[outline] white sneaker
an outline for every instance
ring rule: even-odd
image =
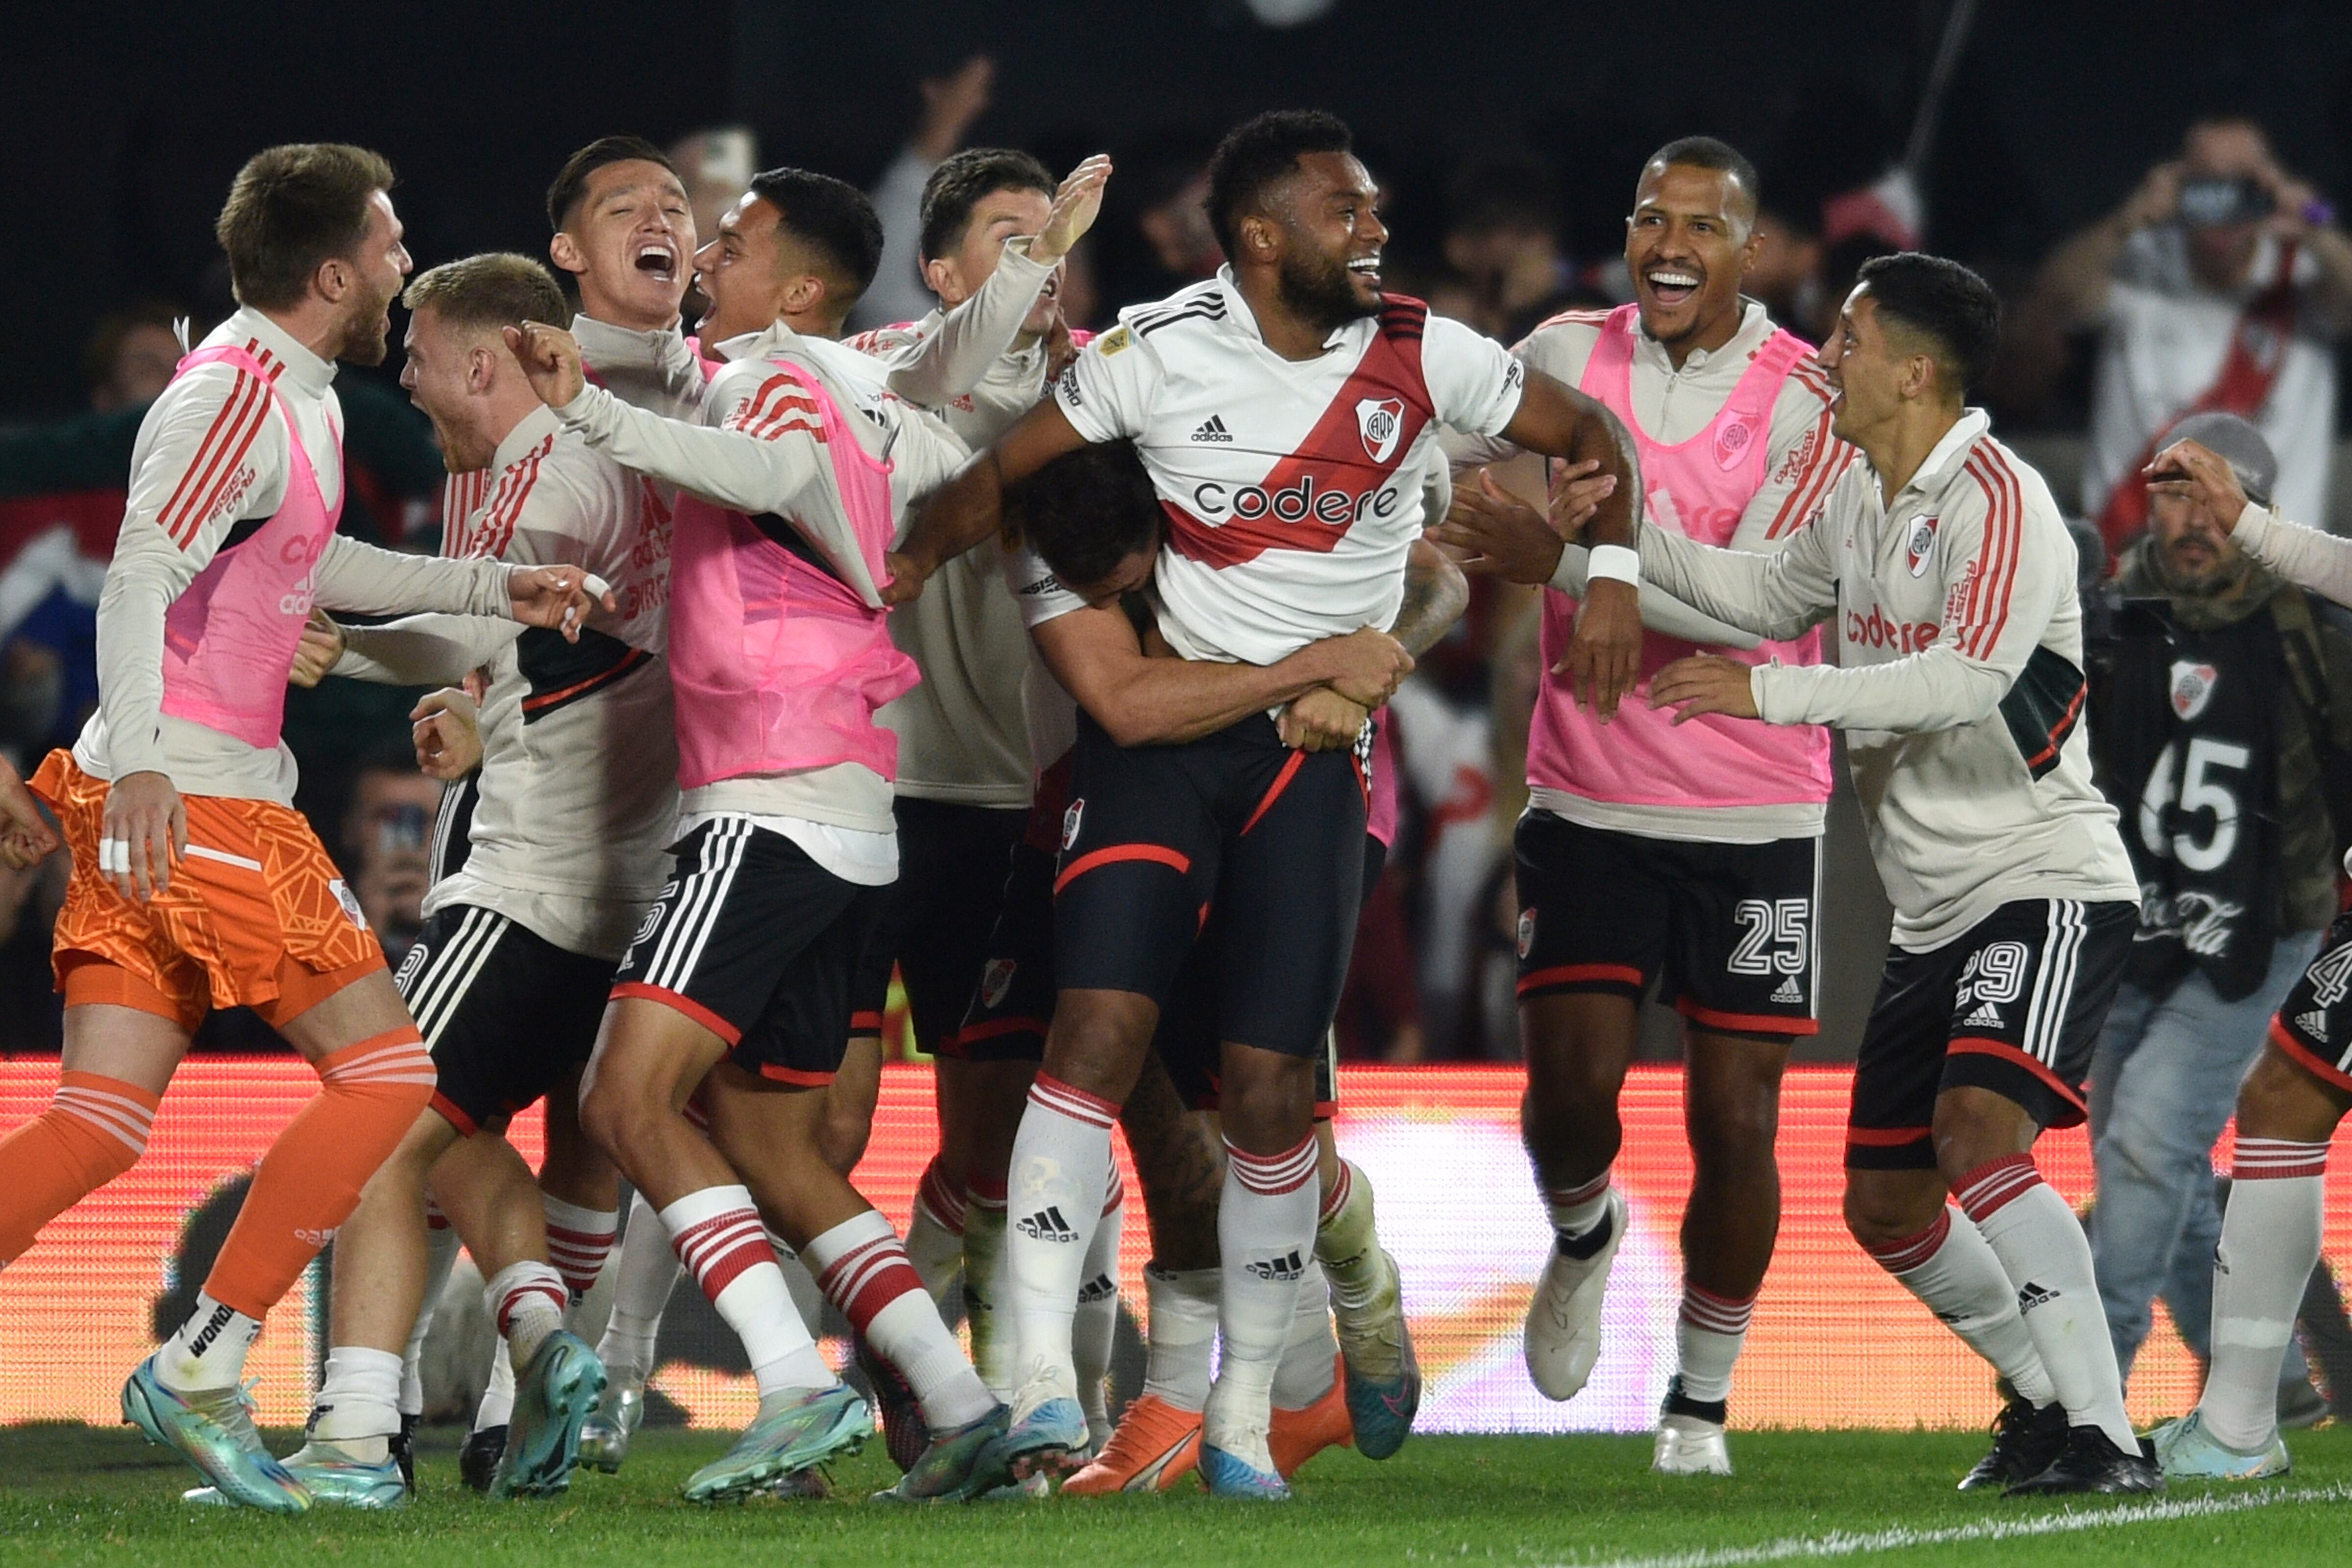
[[[1600,1352],[1605,1285],[1629,1218],[1623,1195],[1612,1186],[1602,1223],[1610,1228],[1606,1241],[1587,1260],[1570,1259],[1555,1243],[1539,1279],[1525,1321],[1524,1353],[1530,1376],[1538,1391],[1553,1401],[1566,1401],[1580,1392],[1589,1379]]]
[[[1656,1473],[1671,1475],[1731,1475],[1733,1471],[1722,1426],[1686,1416],[1664,1416],[1656,1433],[1652,1469]]]

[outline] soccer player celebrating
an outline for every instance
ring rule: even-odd
[[[1987,417],[1963,401],[1998,344],[1999,304],[1984,281],[1956,263],[1909,252],[1868,262],[1820,357],[1832,389],[1834,432],[1862,452],[1832,489],[1819,518],[1771,556],[1710,548],[1660,527],[1643,529],[1643,573],[1698,610],[1775,640],[1793,637],[1834,613],[1843,631],[1843,667],[1761,664],[1706,653],[1679,659],[1652,675],[1649,703],[1685,722],[1706,716],[1843,727],[1876,862],[1896,908],[1892,949],[1861,1050],[1846,1147],[1848,1227],[1875,1259],[2002,1372],[2015,1390],[1993,1449],[1962,1483],[2032,1493],[2162,1490],[2128,1425],[2085,1239],[2074,1214],[2037,1172],[2030,1148],[2042,1128],[2084,1121],[2082,1080],[2137,925],[2137,883],[2078,727],[2084,684],[2075,549],[2044,483],[1989,434]],[[1517,581],[1548,581],[1558,562],[1557,536],[1529,509],[1455,516],[1438,536]]]
[[[711,380],[701,424],[661,419],[587,385],[569,335],[530,323],[508,331],[535,388],[563,423],[625,465],[682,486],[673,536],[669,648],[682,798],[675,870],[624,960],[583,1094],[583,1122],[654,1206],[685,1264],[745,1344],[762,1398],[757,1417],[730,1451],[688,1480],[689,1499],[736,1497],[857,1448],[873,1429],[869,1410],[827,1367],[793,1307],[760,1218],[770,1215],[859,1333],[911,1386],[935,1440],[893,1493],[907,1500],[980,1495],[1010,1477],[1001,1448],[1007,1414],[965,1362],[887,1223],[822,1156],[824,1093],[848,1039],[852,972],[898,865],[888,790],[896,747],[873,713],[915,679],[884,627],[883,559],[907,498],[941,481],[966,451],[950,432],[885,393],[872,361],[832,340],[879,260],[880,224],[854,187],[793,169],[759,175],[696,261],[711,309],[701,329],[730,362]],[[699,1084],[708,1137],[683,1112]]]
[[[341,632],[340,673],[406,684],[453,684],[478,666],[491,671],[479,723],[485,751],[465,862],[427,894],[427,925],[396,980],[416,1011],[440,1075],[434,1104],[373,1181],[338,1240],[333,1342],[308,1447],[289,1464],[320,1496],[379,1507],[406,1496],[385,1439],[397,1435],[401,1356],[431,1281],[425,1210],[425,1186],[483,1269],[493,1315],[520,1379],[488,1490],[498,1497],[562,1490],[576,1454],[578,1429],[604,1382],[592,1352],[561,1327],[569,1302],[593,1284],[613,1231],[614,1173],[599,1154],[583,1163],[576,1147],[576,1079],[594,1043],[614,971],[659,885],[676,810],[669,687],[662,660],[667,553],[649,549],[646,486],[561,425],[528,385],[500,334],[517,319],[562,326],[572,315],[547,268],[521,256],[489,255],[435,267],[410,285],[406,382],[455,471],[496,470],[490,500],[454,533],[452,553],[522,561],[576,558],[614,586],[624,610],[593,618],[578,643],[461,618],[420,618]],[[595,1188],[588,1205],[542,1193],[501,1132],[513,1112],[543,1097],[568,1099],[552,1120],[567,1132],[554,1163]]]
[[[1605,1282],[1627,1218],[1610,1173],[1623,1136],[1615,1103],[1636,1045],[1642,997],[1657,976],[1687,1027],[1688,1118],[1696,1176],[1683,1229],[1685,1283],[1675,1373],[1661,1414],[1653,1467],[1666,1473],[1729,1472],[1723,1425],[1734,1364],[1778,1233],[1779,1182],[1773,1151],[1779,1084],[1790,1040],[1816,1031],[1814,918],[1830,770],[1828,733],[1815,725],[1768,729],[1714,716],[1680,727],[1659,710],[1628,710],[1605,727],[1550,676],[1538,697],[1528,747],[1530,807],[1517,827],[1520,1013],[1528,1070],[1522,1129],[1557,1235],[1526,1321],[1526,1362],[1539,1391],[1563,1401],[1581,1390],[1599,1354]],[[1635,436],[1651,520],[1700,542],[1767,555],[1781,549],[1810,520],[1853,452],[1831,434],[1828,389],[1809,349],[1739,292],[1758,247],[1756,173],[1745,157],[1720,141],[1693,137],[1662,147],[1641,172],[1624,252],[1637,300],[1611,312],[1574,311],[1542,324],[1515,350],[1525,362],[1605,402]],[[1545,664],[1559,658],[1584,582],[1580,552],[1565,552],[1544,603]],[[1820,632],[1735,655],[1741,663],[1820,664]],[[1691,643],[1653,630],[1644,641],[1645,674],[1692,650]],[[1457,509],[1504,506],[1485,476],[1456,486]]]
[[[55,1107],[0,1144],[0,1261],[20,1255],[44,1223],[136,1159],[163,1091],[210,1007],[250,1005],[320,1071],[324,1089],[272,1145],[188,1320],[124,1385],[123,1415],[153,1440],[178,1448],[229,1501],[286,1513],[308,1508],[311,1493],[262,1448],[239,1387],[243,1361],[265,1315],[355,1207],[362,1186],[408,1130],[434,1091],[435,1070],[351,894],[292,802],[296,769],[279,737],[287,678],[310,607],[501,615],[572,632],[588,602],[577,568],[417,559],[335,535],[344,486],[334,361],[381,362],[392,301],[410,267],[383,159],[355,146],[300,143],[265,150],[240,169],[216,226],[241,307],[191,355],[142,423],[123,522],[100,607],[101,704],[70,752],[50,753],[33,783],[58,815],[75,867],[56,930],[56,969],[68,1003],[63,1078]]]
[[[2319,952],[2277,1010],[2264,1051],[2238,1091],[2233,1184],[2215,1259],[2212,1307],[2212,1361],[2196,1408],[2152,1434],[2158,1460],[2168,1477],[2201,1480],[2257,1479],[2286,1473],[2292,1462],[2276,1424],[2276,1385],[2305,1288],[2320,1257],[2326,1168],[2331,1140],[2352,1098],[2352,915],[2329,928]],[[2162,451],[2147,471],[2152,491],[2185,497],[2203,508],[2255,562],[2300,587],[2352,605],[2352,542],[2287,522],[2275,509],[2252,504],[2228,460],[2195,441],[2180,441]]]
[[[1268,664],[1316,639],[1393,621],[1421,517],[1423,447],[1439,422],[1574,461],[1599,458],[1629,479],[1595,521],[1607,573],[1585,602],[1568,655],[1582,693],[1609,713],[1631,680],[1640,639],[1630,543],[1637,494],[1609,413],[1418,303],[1381,294],[1376,193],[1342,123],[1325,114],[1287,111],[1258,116],[1229,135],[1212,163],[1209,214],[1232,261],[1215,278],[1124,315],[1121,327],[1089,343],[1045,403],[978,457],[928,506],[895,567],[894,598],[911,598],[932,570],[996,528],[1003,486],[1087,442],[1134,438],[1165,507],[1171,538],[1153,569],[1159,630],[1181,656]],[[1072,1308],[1110,1164],[1109,1131],[1213,894],[1230,915],[1221,998],[1221,1110],[1230,1160],[1220,1210],[1223,1361],[1204,1418],[1201,1469],[1215,1492],[1271,1499],[1289,1495],[1267,1451],[1270,1387],[1317,1224],[1314,1067],[1339,998],[1361,894],[1366,782],[1355,752],[1293,752],[1262,714],[1183,747],[1118,747],[1098,726],[1082,722],[1056,889],[1057,999],[1045,1058],[1015,1143],[1010,1186],[1014,1300],[1024,1374],[1011,1447],[1020,1469],[1060,1468],[1087,1438],[1069,1352]]]

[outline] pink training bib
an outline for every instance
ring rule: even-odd
[[[286,421],[289,454],[285,494],[278,512],[240,538],[236,532],[165,612],[162,712],[210,727],[258,748],[275,748],[279,742],[288,678],[311,604],[313,571],[338,524],[341,500],[329,509],[289,411],[266,369],[244,349],[224,346],[194,352],[182,360],[173,378],[206,362],[232,362],[268,389],[278,416]]]
[[[1529,783],[1608,803],[1689,808],[1821,803],[1832,788],[1829,736],[1820,726],[1773,726],[1720,716],[1703,716],[1677,727],[1670,712],[1645,706],[1650,678],[1667,664],[1702,650],[1756,665],[1772,661],[1810,665],[1822,661],[1819,629],[1791,642],[1766,643],[1750,651],[1707,647],[1646,631],[1638,685],[1608,725],[1575,705],[1567,682],[1547,674],[1539,688],[1529,737]],[[1689,440],[1670,445],[1653,441],[1633,416],[1630,383],[1639,307],[1628,304],[1611,313],[1587,365],[1580,389],[1616,413],[1636,441],[1650,520],[1706,545],[1727,545],[1768,473],[1771,411],[1791,367],[1810,351],[1801,339],[1777,329],[1759,352],[1713,422]],[[1540,650],[1547,672],[1566,653],[1578,601],[1549,589],[1545,593]]]
[[[885,610],[871,606],[833,575],[772,538],[745,515],[681,492],[674,520],[669,643],[681,789],[692,789],[724,779],[856,762],[894,781],[898,737],[874,722],[875,710],[918,684],[919,669],[887,637]],[[878,583],[894,530],[889,465],[866,455],[823,384],[793,364],[777,360],[772,367],[797,382],[817,409],[824,444],[864,561]]]

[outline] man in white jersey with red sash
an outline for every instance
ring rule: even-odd
[[[280,736],[286,681],[311,605],[377,612],[442,610],[572,628],[587,603],[578,569],[417,559],[336,536],[345,484],[334,361],[381,362],[392,300],[409,267],[383,159],[357,147],[317,143],[268,149],[241,169],[216,227],[242,306],[190,356],[142,423],[123,525],[100,609],[100,705],[71,752],[51,753],[33,784],[57,811],[76,865],[56,930],[56,968],[67,1002],[63,1082],[56,1107],[0,1142],[0,1261],[21,1254],[41,1225],[137,1158],[156,1104],[198,1024],[213,1006],[250,1005],[319,1070],[325,1088],[271,1146],[189,1321],[124,1385],[124,1417],[187,1457],[227,1501],[287,1513],[308,1508],[311,1493],[262,1448],[239,1388],[244,1357],[264,1318],[352,1210],[365,1182],[414,1122],[434,1088],[435,1071],[351,894],[292,803],[296,768]]]
[[[869,1410],[827,1367],[793,1307],[761,1218],[780,1231],[866,1343],[910,1385],[934,1440],[891,1495],[911,1500],[980,1495],[1010,1478],[1001,1448],[1007,1415],[964,1360],[888,1225],[822,1156],[826,1088],[845,1051],[855,967],[897,868],[889,789],[897,745],[873,716],[914,682],[913,665],[889,643],[878,585],[905,499],[939,484],[966,451],[949,431],[887,394],[873,361],[833,340],[880,256],[880,226],[864,195],[840,182],[793,169],[760,174],[698,257],[698,279],[713,306],[702,327],[729,364],[713,376],[699,424],[659,419],[585,384],[569,337],[529,324],[509,333],[538,390],[564,423],[624,465],[682,486],[673,534],[669,647],[682,797],[675,870],[624,960],[583,1095],[583,1122],[656,1209],[687,1267],[744,1343],[761,1397],[759,1415],[730,1452],[689,1479],[690,1500],[736,1498],[857,1449],[873,1428]],[[683,1113],[698,1083],[708,1134]]]
[[[1628,1218],[1610,1175],[1623,1135],[1615,1103],[1638,1040],[1641,1000],[1652,982],[1687,1021],[1688,1125],[1696,1176],[1683,1231],[1685,1286],[1677,1327],[1678,1364],[1661,1415],[1653,1467],[1666,1473],[1728,1472],[1723,1427],[1731,1374],[1777,1234],[1780,1187],[1773,1153],[1779,1082],[1790,1041],[1817,1030],[1815,911],[1830,765],[1827,731],[1811,726],[1772,730],[1712,716],[1678,728],[1664,713],[1635,708],[1603,727],[1552,677],[1539,690],[1528,747],[1530,806],[1517,828],[1518,998],[1528,1077],[1521,1125],[1556,1236],[1526,1321],[1526,1361],[1538,1391],[1562,1401],[1581,1391],[1601,1348],[1602,1295]],[[1739,292],[1758,245],[1756,174],[1747,160],[1722,141],[1693,137],[1663,147],[1643,167],[1627,228],[1626,260],[1637,301],[1611,312],[1571,312],[1541,325],[1514,352],[1610,406],[1637,441],[1650,520],[1705,543],[1769,555],[1807,525],[1852,453],[1831,434],[1827,388],[1809,349]],[[1543,656],[1548,668],[1566,645],[1582,564],[1569,554],[1544,601]],[[1819,664],[1820,632],[1734,654],[1748,663]],[[1653,630],[1644,640],[1645,677],[1700,644]],[[1457,508],[1505,506],[1484,478],[1456,486]]]
[[[1842,629],[1842,668],[1689,654],[1652,675],[1649,704],[1679,715],[1843,727],[1878,869],[1895,909],[1892,945],[1855,1069],[1845,1154],[1847,1226],[1874,1260],[2001,1373],[2014,1391],[1990,1451],[1960,1484],[2023,1495],[2161,1490],[2127,1419],[2086,1238],[2069,1206],[2041,1176],[2030,1150],[2042,1129],[2084,1122],[2083,1081],[2137,925],[2137,884],[2109,806],[2090,778],[2075,548],[2045,484],[1990,434],[1988,416],[1964,403],[1999,343],[2000,304],[1985,281],[1955,262],[1908,252],[1867,262],[1820,358],[1834,392],[1835,433],[1858,449],[1815,519],[1773,556],[1713,548],[1662,528],[1643,530],[1644,574],[1696,609],[1770,639],[1790,639],[1835,612]],[[1512,515],[1450,519],[1440,540],[1479,551],[1514,580],[1548,580],[1560,554],[1543,518]]]
[[[1393,620],[1420,517],[1423,455],[1440,422],[1577,461],[1597,457],[1632,477],[1611,415],[1416,302],[1380,294],[1377,198],[1344,124],[1327,115],[1286,110],[1259,117],[1228,135],[1211,168],[1210,215],[1234,261],[1216,278],[1137,310],[1083,351],[1045,404],[977,458],[928,507],[898,562],[893,595],[910,596],[930,571],[995,528],[1002,486],[1086,442],[1133,437],[1160,495],[1171,535],[1152,576],[1160,631],[1180,656],[1270,664],[1309,641]],[[1230,1162],[1220,1209],[1224,1359],[1205,1414],[1201,1470],[1222,1495],[1287,1497],[1266,1447],[1270,1387],[1316,1228],[1314,1072],[1344,977],[1361,889],[1366,783],[1358,755],[1290,751],[1263,715],[1188,746],[1120,748],[1084,716],[1055,895],[1058,996],[1045,1055],[1017,1137],[1009,1186],[1014,1301],[1024,1374],[1012,1443],[1023,1469],[1063,1468],[1087,1437],[1069,1355],[1072,1304],[1110,1160],[1109,1131],[1213,895],[1230,915],[1221,1008],[1221,1108]],[[1622,580],[1595,590],[1570,653],[1605,712],[1630,680],[1640,637],[1633,592]],[[1636,497],[1630,484],[1604,507],[1598,535],[1625,551]],[[1631,571],[1628,551],[1601,560],[1603,571]]]

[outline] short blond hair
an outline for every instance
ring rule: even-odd
[[[485,253],[436,266],[415,277],[403,294],[403,304],[413,313],[428,308],[451,327],[483,331],[529,321],[561,327],[568,326],[572,313],[562,291],[548,267],[535,259],[515,253]]]

